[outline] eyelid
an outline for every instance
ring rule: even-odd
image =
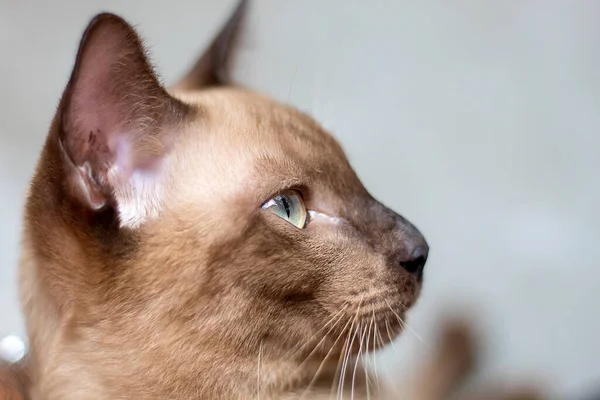
[[[306,202],[310,195],[310,192],[307,186],[303,181],[299,180],[287,180],[289,181],[282,182],[276,183],[278,184],[269,185],[262,190],[261,191],[263,195],[259,197],[261,200],[260,204],[263,204],[271,199],[275,198],[277,196],[290,191],[299,193],[301,199],[306,203]]]

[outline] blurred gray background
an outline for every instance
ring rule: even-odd
[[[600,214],[599,153],[600,138],[600,1],[484,1],[430,2],[343,0],[253,0],[242,52],[234,76],[238,82],[308,111],[340,140],[367,188],[378,198],[410,219],[424,232],[432,247],[423,295],[408,322],[423,340],[409,331],[381,358],[386,370],[409,368],[427,352],[436,332],[437,317],[453,305],[476,312],[489,356],[485,376],[507,379],[526,372],[560,393],[583,393],[600,381],[600,264]],[[23,332],[16,290],[16,272],[22,208],[27,186],[60,95],[68,77],[82,30],[94,13],[103,10],[118,12],[138,26],[146,40],[163,79],[170,83],[182,73],[223,22],[235,1],[186,0],[180,1],[0,0],[0,239],[0,335]]]

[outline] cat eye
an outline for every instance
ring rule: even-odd
[[[301,196],[297,191],[292,190],[288,190],[275,196],[263,204],[261,208],[274,214],[301,229],[305,228],[307,221],[307,211]]]

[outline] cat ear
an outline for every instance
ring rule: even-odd
[[[141,42],[133,28],[118,16],[108,13],[99,15],[92,20],[82,37],[74,69],[60,104],[57,116],[59,124],[59,142],[69,191],[78,201],[91,210],[99,210],[114,201],[119,212],[122,224],[134,225],[159,208],[157,177],[163,160],[173,140],[173,135],[183,120],[187,107],[170,96],[160,84],[147,58]]]
[[[173,88],[177,90],[195,90],[212,86],[220,86],[229,85],[232,83],[229,75],[235,56],[234,50],[239,39],[246,13],[248,0],[240,0],[238,4],[228,20],[214,39],[206,52],[202,55],[191,69]]]

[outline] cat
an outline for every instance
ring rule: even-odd
[[[405,314],[419,298],[429,247],[424,237],[414,225],[373,198],[362,185],[337,141],[307,114],[231,83],[228,77],[247,2],[242,0],[208,49],[186,76],[169,88],[161,84],[150,63],[141,40],[130,24],[116,14],[97,14],[83,34],[72,71],[53,120],[32,181],[25,209],[19,288],[31,347],[27,365],[27,395],[31,400],[110,399],[278,399],[326,396],[346,387],[357,397],[369,391],[369,376],[355,370],[362,355],[392,342],[403,330]]]

